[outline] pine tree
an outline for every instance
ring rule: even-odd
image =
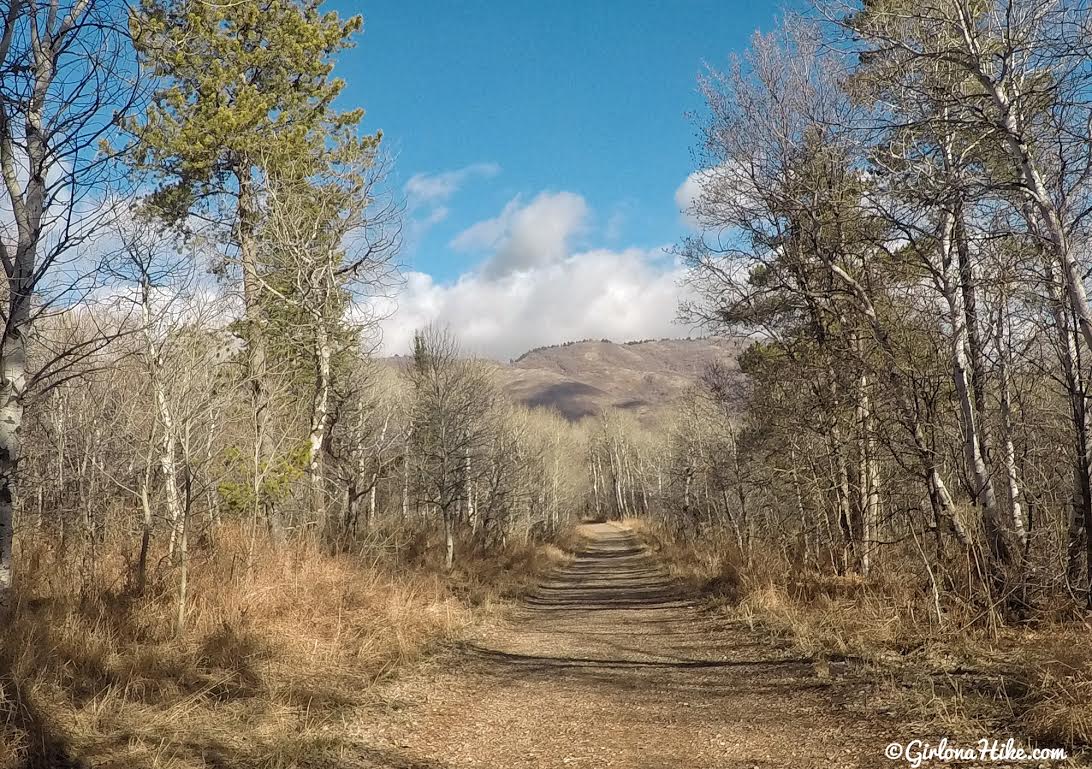
[[[258,243],[260,191],[271,176],[307,178],[345,167],[365,167],[377,149],[382,134],[359,135],[363,110],[338,111],[332,106],[344,84],[332,75],[334,57],[352,45],[352,38],[362,27],[361,16],[342,21],[335,12],[322,12],[320,0],[241,1],[221,4],[190,0],[144,0],[131,14],[130,29],[143,66],[161,82],[144,115],[127,122],[127,128],[141,140],[129,159],[135,172],[147,174],[159,182],[150,202],[168,222],[183,224],[192,216],[211,219],[225,228],[228,258],[241,271],[245,313],[243,334],[247,350],[247,369],[255,413],[258,474],[272,463],[273,445],[267,425],[269,402],[267,377],[268,319],[263,309],[263,266]],[[265,512],[275,533],[281,528],[275,511],[268,505]]]

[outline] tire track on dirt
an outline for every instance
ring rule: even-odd
[[[393,742],[383,753],[386,765],[409,769],[603,767],[643,769],[833,767],[891,767],[881,754],[886,740],[846,714],[835,713],[820,690],[830,685],[817,680],[810,660],[795,657],[739,623],[697,609],[630,530],[613,523],[583,525],[584,545],[572,561],[545,580],[506,623],[469,642],[445,667],[400,683],[396,697],[409,703],[388,731]]]

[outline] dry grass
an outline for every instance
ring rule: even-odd
[[[783,553],[756,550],[747,562],[731,538],[704,537],[684,544],[654,524],[636,519],[626,522],[666,561],[672,573],[730,614],[790,642],[798,650],[817,659],[824,670],[828,660],[845,661],[856,674],[880,684],[875,698],[907,724],[941,728],[950,734],[1014,733],[1045,746],[1092,747],[1092,646],[1087,638],[1092,626],[1075,619],[1072,611],[1046,607],[1036,619],[1022,625],[999,625],[989,620],[973,601],[948,592],[942,600],[942,619],[938,619],[929,579],[909,560],[902,562],[891,553],[878,574],[868,579],[817,573],[789,560]]]
[[[455,575],[443,575],[423,553],[411,567],[373,548],[364,555],[330,555],[309,542],[276,549],[231,527],[220,532],[215,551],[194,553],[186,630],[175,635],[176,588],[173,571],[164,568],[141,597],[125,588],[131,541],[104,544],[93,562],[83,553],[59,553],[45,541],[23,545],[18,567],[21,579],[0,645],[0,767],[52,767],[86,765],[98,767],[327,767],[345,750],[343,721],[354,706],[365,701],[370,684],[441,644],[458,638],[498,596],[517,589],[556,554],[529,547],[511,548],[496,562],[464,552],[464,564]]]

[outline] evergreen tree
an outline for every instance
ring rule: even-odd
[[[167,221],[181,225],[194,214],[223,226],[227,260],[241,270],[245,315],[243,335],[247,346],[247,370],[255,412],[257,475],[272,463],[273,443],[267,427],[269,403],[267,376],[268,318],[263,309],[263,264],[258,242],[260,193],[271,175],[304,178],[323,175],[333,169],[367,167],[381,139],[381,134],[359,135],[363,110],[338,111],[332,106],[344,83],[332,75],[334,56],[352,45],[352,37],[363,25],[359,15],[343,21],[333,12],[322,12],[319,0],[268,2],[252,0],[220,4],[191,0],[145,0],[131,13],[130,28],[141,62],[161,83],[144,115],[126,122],[127,128],[141,139],[129,160],[134,169],[159,181],[151,201]],[[266,514],[274,531],[280,529],[276,511],[267,505]]]

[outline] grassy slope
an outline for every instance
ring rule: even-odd
[[[44,542],[23,547],[20,573],[24,575],[0,643],[0,766],[191,767],[218,766],[246,767],[333,766],[346,747],[345,721],[353,709],[367,701],[370,685],[446,643],[489,614],[491,604],[507,593],[518,592],[533,574],[559,555],[557,550],[518,548],[488,560],[469,554],[454,575],[445,575],[416,553],[430,551],[407,534],[402,557],[395,559],[377,545],[364,555],[330,555],[305,542],[275,550],[239,530],[224,529],[213,551],[194,553],[186,632],[173,633],[177,589],[167,569],[141,597],[125,589],[130,543],[106,543],[93,561],[89,553],[68,553],[64,559]]]

